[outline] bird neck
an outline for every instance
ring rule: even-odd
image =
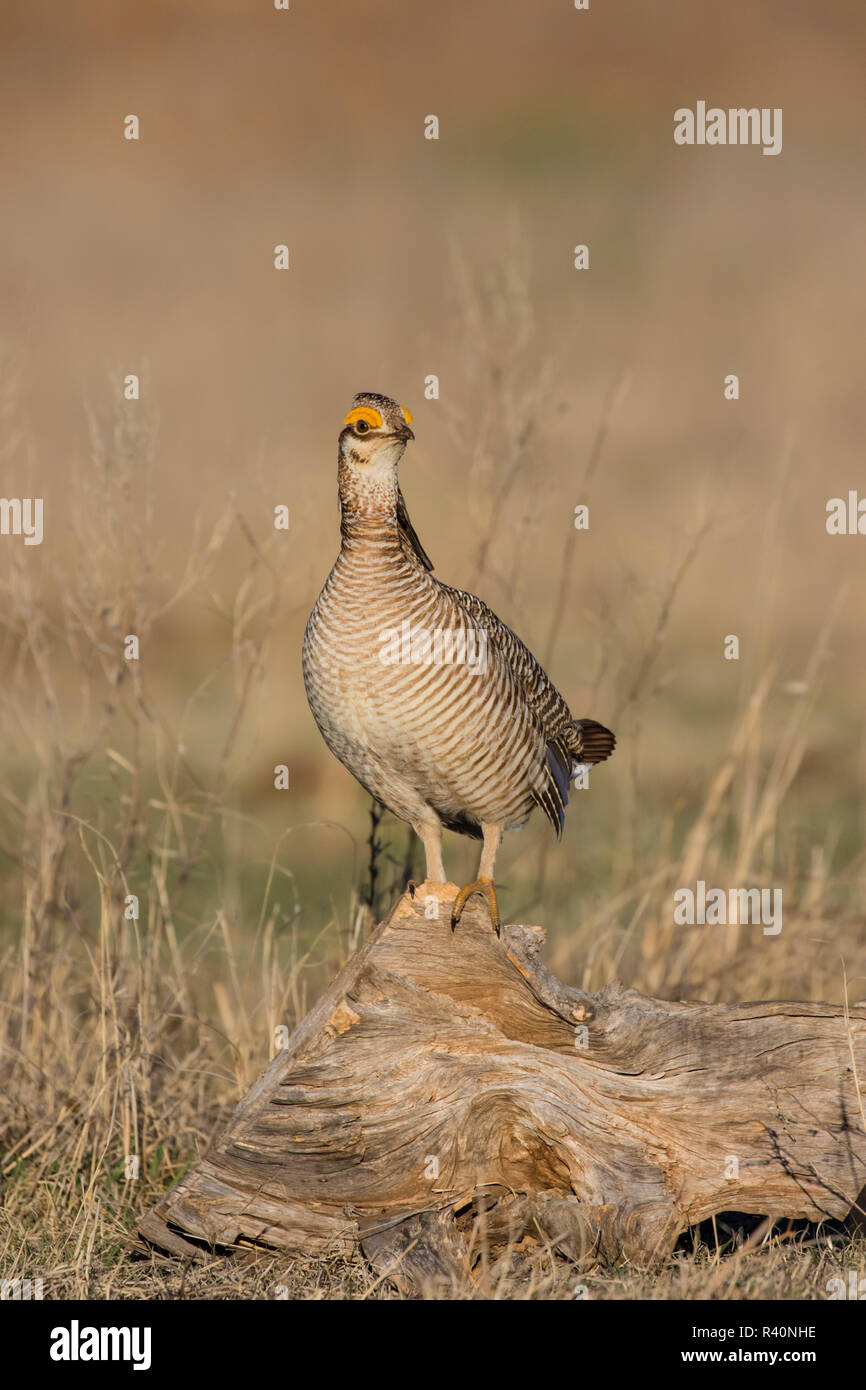
[[[358,471],[341,461],[339,472],[339,496],[340,500],[342,548],[344,552],[372,545],[381,548],[390,544],[399,546],[399,524],[397,516],[398,491],[396,469],[378,471],[366,470],[362,477]]]

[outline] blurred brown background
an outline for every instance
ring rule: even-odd
[[[263,884],[248,874],[273,856],[295,883],[304,931],[347,919],[363,870],[368,800],[321,744],[304,700],[299,657],[304,622],[336,552],[335,438],[355,390],[384,391],[410,406],[418,435],[401,470],[410,513],[443,579],[479,591],[539,654],[576,712],[619,723],[620,748],[583,803],[576,793],[564,842],[546,854],[540,820],[501,853],[504,909],[548,924],[563,972],[576,978],[594,959],[575,927],[609,904],[603,977],[622,966],[649,923],[669,924],[678,860],[756,682],[775,660],[759,729],[750,733],[697,867],[712,883],[779,882],[825,941],[835,912],[862,944],[865,539],[825,534],[825,501],[866,483],[864,463],[864,8],[857,3],[601,4],[579,13],[566,0],[418,3],[293,0],[288,14],[263,1],[7,3],[0,9],[2,493],[45,497],[45,542],[39,551],[2,539],[0,564],[12,567],[1,655],[8,669],[4,761],[17,800],[4,833],[4,910],[14,924],[39,861],[38,839],[61,794],[45,793],[58,729],[73,748],[115,678],[95,664],[86,699],[80,675],[150,603],[137,700],[162,732],[138,748],[122,713],[73,770],[68,801],[116,844],[117,767],[104,743],[156,781],[164,751],[182,740],[184,795],[207,799],[238,689],[237,594],[254,566],[248,639],[264,643],[219,793],[222,808],[200,912],[226,901],[240,922],[257,920]],[[784,149],[675,147],[673,111],[697,103],[784,108]],[[234,520],[214,545],[208,572],[160,614],[183,580],[197,518],[205,536],[228,504]],[[13,613],[26,587],[58,695],[53,707],[26,648],[34,623]],[[72,591],[92,613],[120,605],[99,641],[63,605]],[[796,776],[771,779],[790,720],[796,720]],[[469,871],[475,849],[450,839],[445,858],[454,878]],[[117,387],[127,372],[142,374],[142,402],[118,404]],[[668,606],[669,587],[705,519],[713,519]],[[270,519],[277,502],[291,507],[291,532],[275,538]],[[272,791],[275,763],[290,765],[293,791]],[[573,532],[573,506],[590,504],[590,531]],[[291,270],[273,270],[273,246],[290,245]],[[727,633],[740,635],[741,661],[722,660]],[[591,270],[572,269],[575,244],[590,245]],[[722,398],[726,373],[740,375],[741,400]],[[37,767],[32,727],[42,717],[46,750]],[[140,116],[141,140],[122,139],[126,114]],[[44,815],[38,826],[26,809],[40,784]],[[422,137],[429,113],[442,123],[438,143]],[[404,829],[382,831],[402,862]],[[428,374],[440,377],[441,399],[423,399]],[[773,805],[762,821],[753,814],[769,784]],[[87,870],[69,871],[84,901]]]

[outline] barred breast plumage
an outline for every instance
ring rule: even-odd
[[[389,398],[372,393],[357,394],[340,436],[341,550],[308,621],[303,647],[303,670],[308,701],[320,731],[333,753],[377,799],[416,829],[425,846],[428,879],[445,882],[441,853],[442,826],[484,839],[478,878],[459,893],[451,918],[455,924],[471,892],[486,896],[495,928],[500,928],[493,881],[494,858],[503,830],[519,827],[538,804],[561,834],[570,780],[578,766],[604,760],[614,748],[614,735],[593,720],[573,720],[566,703],[527,648],[479,598],[439,582],[413,528],[397,480],[397,464],[412,433],[407,412]]]

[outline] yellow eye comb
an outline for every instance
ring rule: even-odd
[[[358,407],[349,412],[344,421],[344,425],[350,425],[355,423],[360,420],[364,421],[373,428],[380,428],[383,423],[383,419],[381,415],[377,410],[367,407]]]

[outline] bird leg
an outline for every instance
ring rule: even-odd
[[[501,926],[493,876],[495,856],[501,839],[501,827],[482,822],[483,846],[477,879],[460,890],[452,908],[451,921],[452,931],[456,928],[469,898],[475,894],[483,896],[488,906],[491,922],[497,935],[500,936]]]
[[[456,898],[452,909],[451,920],[452,931],[456,928],[468,899],[476,893],[484,897],[487,903],[492,924],[497,935],[500,936],[501,928],[494,883],[491,878],[479,878],[461,889]]]
[[[442,826],[437,817],[435,823],[424,821],[412,821],[413,828],[421,839],[425,850],[426,866],[426,880],[438,883],[445,883],[446,881],[442,856]]]

